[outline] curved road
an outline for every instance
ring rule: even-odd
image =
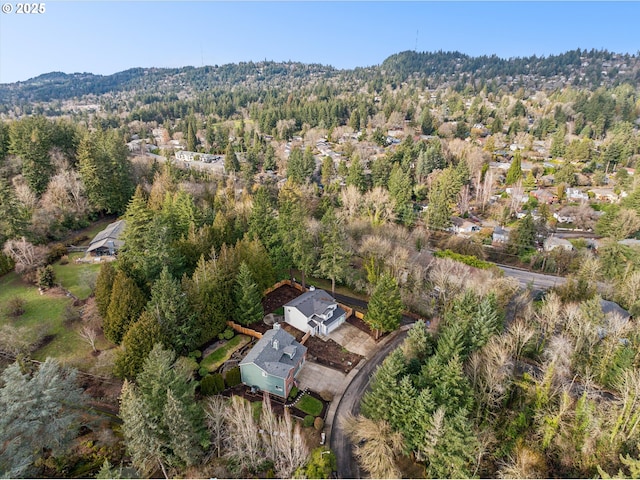
[[[339,402],[333,421],[329,445],[336,456],[338,478],[359,478],[359,470],[357,462],[353,456],[352,445],[341,426],[342,419],[349,413],[358,415],[360,407],[360,402],[368,386],[375,368],[382,362],[391,351],[398,347],[407,335],[407,330],[400,330],[393,333],[382,347],[364,365],[345,390]]]

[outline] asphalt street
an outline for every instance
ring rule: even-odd
[[[360,478],[360,474],[357,461],[353,457],[352,445],[342,428],[341,421],[350,413],[356,416],[359,412],[361,399],[369,385],[372,376],[376,368],[386,357],[392,351],[399,346],[406,336],[407,331],[395,331],[391,339],[369,360],[365,364],[347,387],[336,410],[331,433],[330,446],[336,457],[338,478]]]

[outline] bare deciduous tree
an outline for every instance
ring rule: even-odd
[[[352,219],[357,217],[359,213],[362,203],[362,196],[359,191],[357,187],[353,185],[349,185],[341,191],[342,209],[341,211],[344,217],[348,219]]]
[[[394,211],[395,203],[391,198],[387,190],[381,187],[376,187],[364,194],[363,201],[363,208],[365,214],[373,226],[378,226],[391,221],[394,219]]]
[[[261,441],[258,432],[258,426],[254,419],[251,404],[242,397],[238,396],[232,396],[230,405],[225,412],[227,427],[229,432],[226,456],[235,460],[241,469],[255,470],[264,460],[264,458],[261,447]]]
[[[88,324],[84,324],[78,333],[81,339],[90,345],[93,351],[93,352],[97,352],[96,343],[98,333],[94,327]]]
[[[215,453],[216,457],[221,457],[223,450],[223,446],[227,438],[227,430],[225,420],[225,410],[227,407],[227,400],[221,396],[217,395],[208,398],[204,408],[207,426],[210,436],[211,444],[213,448],[211,453]]]
[[[355,444],[354,453],[362,467],[370,473],[372,478],[400,478],[400,471],[395,461],[396,456],[401,452],[403,441],[400,433],[394,432],[387,421],[375,421],[360,415],[356,417],[350,415],[343,420],[342,426]]]
[[[46,247],[42,246],[34,246],[23,237],[20,239],[8,240],[5,244],[3,251],[7,255],[13,259],[15,263],[15,271],[20,274],[34,271],[39,267],[43,265],[45,261],[47,252]]]

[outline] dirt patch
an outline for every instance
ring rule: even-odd
[[[347,323],[351,324],[360,330],[368,334],[375,342],[379,342],[389,334],[390,332],[381,333],[376,340],[375,334],[363,320],[353,315],[347,319]]]
[[[316,336],[310,336],[305,343],[308,350],[307,353],[308,359],[320,364],[340,371],[348,374],[360,361],[363,357],[349,351],[331,339],[322,339]],[[292,335],[300,342],[305,333],[288,324],[283,324],[283,328]]]
[[[263,298],[262,303],[265,314],[271,313],[302,294],[299,290],[288,285],[283,285],[267,295]]]

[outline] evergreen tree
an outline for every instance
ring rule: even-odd
[[[22,159],[22,174],[28,186],[39,196],[45,191],[54,170],[49,154],[50,149],[53,145],[53,124],[43,116],[33,116],[9,123],[9,152]]]
[[[520,152],[516,150],[516,153],[513,158],[510,166],[507,172],[506,179],[505,181],[506,185],[512,185],[516,183],[522,177],[521,158]]]
[[[299,147],[295,146],[292,149],[287,162],[287,178],[294,182],[296,184],[304,184],[315,168],[315,159],[312,168],[308,168],[312,165],[310,164],[307,152],[303,153]]]
[[[366,314],[364,320],[370,328],[376,332],[376,338],[382,332],[389,332],[395,330],[399,326],[403,308],[399,288],[396,281],[392,276],[383,273],[380,277],[371,296]]]
[[[238,160],[232,144],[229,143],[225,152],[224,166],[225,172],[228,174],[238,172],[240,169],[239,161]]]
[[[178,281],[174,280],[166,267],[164,267],[158,279],[154,284],[151,290],[151,298],[148,303],[146,309],[149,314],[153,316],[163,330],[165,338],[171,339],[170,346],[176,351],[184,354],[197,346],[201,334],[189,308],[187,300]]]
[[[4,178],[0,177],[0,245],[4,245],[4,242],[9,239],[19,238],[26,233],[28,219],[28,215],[25,208],[19,202],[12,187]]]
[[[111,263],[101,263],[100,270],[96,278],[96,283],[94,291],[94,295],[98,311],[104,319],[106,316],[111,297],[111,292],[113,287],[113,283],[116,275],[116,271]]]
[[[234,290],[234,296],[236,305],[235,314],[235,321],[245,326],[253,324],[261,321],[264,315],[261,299],[262,295],[253,279],[252,273],[246,262],[241,262],[236,281],[236,287]]]
[[[272,169],[272,171],[276,170],[276,161],[275,150],[270,143],[266,148],[263,164],[263,170],[267,171]]]
[[[401,349],[395,349],[383,362],[376,370],[373,376],[369,390],[364,394],[361,404],[361,411],[363,415],[373,420],[385,420],[390,421],[391,413],[389,409],[391,402],[397,391],[400,380],[407,373],[407,368],[403,354]]]
[[[3,412],[0,416],[0,473],[8,478],[27,477],[41,477],[42,473],[35,469],[35,465],[42,465],[42,461],[49,457],[64,463],[64,455],[71,446],[81,422],[81,415],[86,403],[86,399],[81,388],[76,384],[76,371],[62,366],[55,360],[48,358],[34,373],[24,372],[19,362],[13,363],[0,374],[0,408]]]
[[[355,155],[352,159],[349,167],[348,172],[346,179],[346,185],[354,185],[362,194],[366,189],[366,180],[364,174],[364,169],[361,161],[359,156]]]
[[[187,372],[175,363],[175,354],[169,350],[165,350],[157,343],[145,361],[143,369],[136,379],[136,385],[126,381],[122,389],[120,415],[125,442],[134,466],[145,475],[153,473],[159,466],[166,477],[173,476],[184,468],[194,465],[203,457],[203,447],[208,440],[204,424],[204,413],[195,399],[195,383]]]
[[[197,134],[197,126],[195,118],[192,114],[187,121],[187,128],[186,137],[187,147],[187,151],[196,152],[198,143]]]
[[[342,226],[333,209],[329,208],[322,219],[323,229],[321,236],[323,245],[318,265],[320,273],[328,278],[332,280],[332,295],[335,295],[335,281],[340,281],[344,279],[349,265],[349,252],[346,248],[346,237],[343,231]]]
[[[329,156],[325,156],[322,163],[321,170],[321,181],[325,189],[330,185],[332,179],[336,173],[333,159]]]
[[[114,279],[111,295],[106,317],[104,318],[103,329],[105,337],[115,344],[120,344],[123,337],[129,328],[138,317],[143,309],[146,302],[143,294],[132,279],[127,276],[124,272],[118,271]]]
[[[398,164],[395,164],[391,172],[388,185],[389,192],[391,196],[395,201],[397,210],[400,210],[410,203],[412,192],[412,185],[411,178],[408,172],[404,171],[402,167]]]
[[[134,192],[132,166],[128,156],[129,152],[123,141],[114,130],[105,131],[99,130],[97,132],[85,134],[78,147],[79,172],[83,181],[89,201],[94,209],[108,213],[120,213],[124,212],[130,199]]]
[[[170,344],[169,339],[165,336],[165,332],[153,315],[147,311],[144,311],[136,322],[131,326],[123,337],[122,342],[122,348],[118,353],[114,367],[114,372],[118,377],[133,380],[142,369],[144,362],[156,343],[162,343],[164,346]]]
[[[435,124],[434,119],[430,112],[428,108],[424,108],[421,115],[420,120],[420,125],[421,131],[423,135],[432,135],[435,131]]]

